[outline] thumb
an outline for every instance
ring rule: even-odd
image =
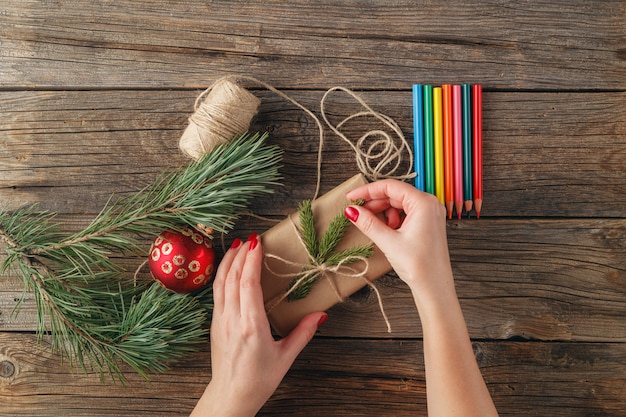
[[[372,212],[364,207],[350,205],[344,210],[344,214],[348,219],[352,221],[357,228],[375,244],[382,249],[386,247],[384,243],[390,239],[390,232],[392,235],[394,231],[387,226],[381,219]]]
[[[283,345],[285,352],[290,358],[291,362],[295,361],[295,360],[298,355],[311,340],[319,327],[323,324],[328,316],[326,312],[314,312],[316,313],[311,313],[302,318],[298,325],[292,330],[290,334],[280,341]]]

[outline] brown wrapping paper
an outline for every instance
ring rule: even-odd
[[[287,335],[308,312],[325,311],[340,301],[336,292],[344,299],[368,284],[363,278],[346,276],[341,274],[327,273],[336,286],[337,292],[325,277],[320,277],[307,297],[296,301],[284,300],[273,306],[286,292],[293,278],[277,276],[279,274],[299,273],[301,268],[267,256],[271,254],[297,264],[308,264],[308,256],[305,248],[298,237],[294,224],[299,227],[299,217],[297,212],[291,214],[292,221],[287,218],[261,235],[263,250],[266,255],[263,265],[261,281],[266,309],[272,307],[268,313],[269,321],[276,332],[282,336]],[[358,174],[316,200],[312,204],[318,236],[322,236],[333,218],[343,211],[348,202],[345,196],[347,192],[367,183],[365,176]],[[368,259],[366,279],[371,282],[393,269],[383,254],[376,246],[373,256]],[[346,249],[354,246],[367,244],[372,242],[355,227],[351,224],[335,251]],[[366,266],[362,262],[357,262],[349,266],[360,271]]]

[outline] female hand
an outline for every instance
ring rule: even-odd
[[[348,206],[344,214],[382,250],[398,274],[411,288],[422,323],[428,407],[429,415],[456,415],[485,417],[498,415],[475,359],[459,302],[456,295],[446,238],[446,209],[434,196],[422,192],[408,184],[393,180],[385,180],[365,185],[346,194],[349,200],[364,199],[364,207]],[[385,213],[386,222],[382,222],[374,213]]]
[[[456,296],[454,287],[447,243],[446,231],[445,208],[434,196],[422,192],[407,183],[395,180],[382,180],[365,185],[347,193],[347,199],[354,201],[362,198],[366,203],[362,206],[349,206],[345,212],[346,216],[381,249],[400,278],[408,284],[415,296],[421,299],[432,299],[433,296],[445,294]],[[381,221],[375,214],[385,213],[385,222]]]
[[[211,353],[212,379],[191,416],[254,416],[269,398],[278,386],[298,355],[313,337],[317,329],[328,316],[322,312],[312,313],[305,317],[289,336],[277,342],[272,336],[265,310],[260,282],[262,255],[261,245],[256,234],[252,234],[245,243],[237,238],[225,255],[218,268],[213,286],[214,296],[214,306],[211,330]]]

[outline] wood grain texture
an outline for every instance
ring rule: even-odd
[[[505,3],[495,0],[485,0],[469,3],[457,0],[451,2],[425,1],[418,4],[409,0],[389,2],[367,1],[280,2],[276,1],[178,1],[166,2],[137,1],[114,4],[104,0],[86,2],[77,0],[58,2],[6,0],[0,18],[0,86],[7,88],[162,88],[199,86],[225,72],[256,75],[279,87],[325,88],[331,84],[342,84],[357,88],[404,88],[413,81],[434,82],[453,81],[478,82],[497,88],[624,89],[626,85],[626,65],[624,5],[621,1],[552,1]]]
[[[425,388],[422,343],[414,340],[329,339],[318,336],[302,353],[276,393],[258,415],[288,416],[306,416],[326,414],[341,416],[367,415],[404,416],[425,415]],[[13,366],[13,375],[0,377],[0,416],[94,416],[128,416],[135,415],[170,416],[187,415],[210,378],[209,350],[197,354],[163,374],[154,376],[149,383],[131,375],[127,386],[102,385],[97,375],[71,371],[67,366],[59,366],[58,359],[47,350],[38,348],[32,335],[15,333],[10,335],[0,333],[0,363]],[[626,345],[609,343],[549,344],[476,342],[474,352],[501,416],[542,415],[570,417],[596,415],[616,415],[626,407],[624,381],[626,370]]]
[[[0,131],[6,132],[0,141],[0,199],[12,206],[40,201],[45,209],[63,213],[97,213],[111,196],[135,192],[154,179],[160,172],[187,163],[176,148],[198,91],[125,91],[51,92],[0,92]],[[626,195],[626,93],[523,93],[493,92],[484,94],[484,217],[623,217]],[[270,131],[270,141],[284,148],[284,186],[258,209],[265,215],[285,215],[303,199],[312,197],[315,180],[317,149],[319,137],[316,125],[305,113],[270,92],[256,91],[262,100],[260,112],[251,130]],[[323,168],[323,192],[358,172],[351,148],[328,131],[326,136]],[[403,130],[407,141],[412,141],[411,101],[409,91],[359,93],[377,111],[393,117]],[[342,118],[361,110],[358,104],[348,96],[337,93],[331,96],[326,109],[330,120],[337,124]],[[289,95],[317,113],[323,92],[289,91]],[[354,142],[367,130],[381,127],[370,120],[347,125],[343,132]]]
[[[321,97],[328,88],[338,85],[355,89],[373,108],[394,118],[412,142],[411,83],[479,83],[484,85],[484,205],[481,220],[448,221],[448,239],[457,289],[481,369],[501,416],[623,416],[626,409],[626,46],[626,6],[622,0],[461,1],[359,0],[328,1],[153,1],[5,0],[0,8],[0,206],[11,208],[34,202],[56,213],[64,231],[82,230],[110,198],[136,192],[163,171],[187,163],[176,147],[197,95],[215,79],[228,74],[254,76],[281,89],[319,115]],[[330,316],[259,416],[426,416],[426,403],[421,330],[411,294],[393,272],[377,281],[394,333],[387,334],[374,294],[366,287],[329,311]],[[101,383],[98,374],[74,372],[44,345],[35,344],[36,306],[14,272],[0,277],[0,416],[187,416],[210,379],[210,345],[147,383],[129,370],[127,387]],[[245,83],[263,102],[251,130],[270,131],[270,141],[284,149],[283,186],[253,202],[253,212],[280,221],[314,193],[318,137],[315,122],[287,101],[250,83]],[[356,173],[353,151],[328,131],[323,162],[322,193]],[[328,101],[328,115],[334,122],[361,109],[351,98],[337,93]],[[243,216],[224,242],[269,228],[273,223]],[[377,124],[369,119],[346,125],[346,134],[353,139]],[[132,272],[144,257],[125,257],[115,261]],[[19,315],[12,311],[24,296]],[[143,270],[140,279],[151,279]]]
[[[458,292],[471,336],[475,338],[500,340],[521,339],[552,341],[601,341],[626,342],[626,258],[626,220],[482,220],[450,222],[448,229],[450,251]],[[366,338],[422,337],[412,297],[405,284],[392,273],[376,281],[392,325],[393,334],[388,334],[374,293],[367,287],[330,311],[330,318],[320,333],[324,336]],[[9,330],[34,330],[36,325],[36,307],[32,296],[27,294],[16,317],[11,314],[21,296],[22,284],[17,276],[6,276],[0,282],[0,327]],[[252,231],[262,232],[258,223],[242,220],[232,235],[245,237]],[[127,269],[129,280],[143,258],[117,260]],[[141,278],[151,279],[144,269]],[[228,236],[227,243],[234,238]]]

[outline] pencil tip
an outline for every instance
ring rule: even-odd
[[[482,199],[478,199],[474,200],[474,208],[476,212],[476,215],[477,219],[480,219],[480,215],[482,207]]]

